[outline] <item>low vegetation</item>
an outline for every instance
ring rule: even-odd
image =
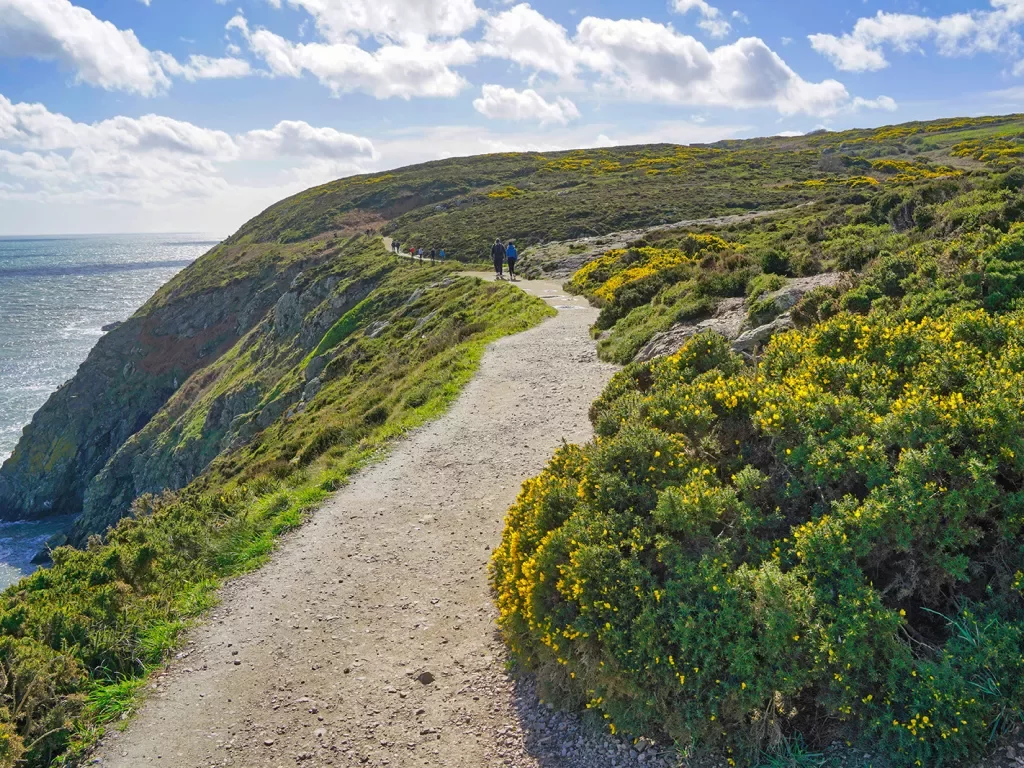
[[[815,181],[830,192],[814,203],[784,209],[772,217],[694,231],[669,228],[653,231],[628,247],[611,251],[583,267],[568,284],[568,289],[586,296],[603,309],[595,330],[603,334],[598,348],[605,359],[625,364],[653,337],[674,325],[710,314],[722,298],[750,296],[752,283],[770,274],[784,279],[839,271],[861,276],[895,254],[905,260],[939,246],[975,252],[1024,216],[1024,169],[1007,164],[1014,155],[1000,154],[971,170],[958,170],[923,158],[871,160],[877,145],[840,134],[826,134],[829,153],[821,156],[821,165],[841,167],[849,174]],[[962,144],[956,141],[971,123],[953,121],[950,135],[925,124],[920,131],[945,159],[955,159]],[[844,297],[838,306],[863,310],[885,294],[865,284]],[[972,141],[982,146],[1014,144],[1024,135],[1024,125],[1016,123],[989,137]],[[870,184],[859,184],[863,172],[874,173]],[[876,134],[887,139],[894,129],[882,129]],[[819,293],[811,301],[822,302]]]
[[[313,341],[310,353],[292,335],[274,342],[271,317],[199,377],[206,387],[181,410],[172,402],[151,427],[172,453],[181,453],[197,435],[209,446],[219,445],[215,404],[237,388],[267,386],[261,408],[281,399],[294,404],[292,412],[237,449],[224,451],[192,485],[182,491],[137,499],[132,516],[119,522],[105,538],[93,537],[85,549],[61,548],[53,552],[53,563],[4,592],[0,604],[0,766],[74,764],[105,726],[133,709],[148,672],[163,661],[187,623],[212,604],[222,579],[258,567],[273,549],[276,535],[295,527],[357,468],[385,449],[392,439],[442,412],[471,377],[488,342],[528,328],[550,314],[547,306],[510,286],[457,277],[445,267],[420,267],[386,258],[378,238],[353,240],[338,258],[308,279],[347,278],[368,281],[374,286],[365,299]],[[321,374],[322,387],[303,401],[293,394],[308,385],[304,371],[317,355],[330,360]]]
[[[538,323],[551,310],[509,286],[458,277],[450,266],[428,267],[389,257],[367,230],[380,229],[408,245],[442,246],[458,260],[478,261],[494,236],[517,238],[522,246],[641,228],[640,236],[590,260],[593,242],[563,246],[583,266],[568,285],[603,308],[595,330],[603,357],[628,364],[656,333],[712,314],[723,298],[743,298],[751,325],[771,312],[770,296],[796,277],[843,272],[789,309],[794,327],[753,356],[737,355],[722,337],[698,334],[675,355],[626,367],[591,410],[597,438],[586,446],[565,446],[513,507],[492,571],[504,631],[522,663],[536,670],[551,696],[593,712],[613,731],[673,738],[681,747],[717,751],[735,765],[807,763],[835,739],[871,744],[901,765],[933,766],[979,755],[1024,712],[1024,445],[1018,431],[1024,400],[1024,118],[1011,115],[688,147],[667,145],[455,159],[330,183],[276,204],[171,282],[134,318],[92,363],[99,397],[141,396],[134,418],[83,484],[86,533],[117,524],[79,549],[58,548],[53,564],[0,595],[0,766],[74,765],[102,729],[132,712],[151,669],[163,661],[184,627],[212,603],[218,583],[264,562],[276,540],[399,434],[442,412],[472,375],[488,341]],[[693,229],[670,226],[682,220],[772,210],[773,216]],[[39,447],[67,473],[81,444]],[[166,488],[172,477],[184,489],[134,499],[138,488]],[[57,407],[41,427],[61,424]],[[199,311],[218,299],[225,312]]]
[[[796,329],[775,337],[754,359],[736,354],[718,334],[697,334],[675,355],[625,367],[591,409],[595,441],[562,448],[542,475],[525,485],[491,565],[503,629],[519,661],[536,671],[552,698],[594,712],[612,731],[671,738],[681,747],[723,754],[731,765],[750,765],[842,740],[866,747],[898,766],[940,766],[979,757],[1024,714],[1024,467],[1020,429],[1024,400],[1024,177],[1016,165],[1022,128],[983,119],[882,129],[869,138],[816,135],[805,140],[844,147],[823,187],[834,191],[812,206],[707,233],[665,230],[592,261],[576,274],[569,287],[601,304],[602,355],[627,363],[656,332],[709,312],[725,296],[754,302],[792,277],[841,270],[847,279],[808,294],[791,310]],[[967,155],[978,165],[952,167]]]

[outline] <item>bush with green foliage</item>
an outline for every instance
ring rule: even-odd
[[[545,472],[524,487],[494,558],[492,575],[506,635],[521,661],[541,671],[548,687],[601,713],[613,728],[636,734],[664,732],[685,745],[719,746],[734,760],[748,764],[774,736],[801,734],[817,744],[839,735],[873,739],[897,765],[934,765],[976,753],[1024,709],[1024,438],[1017,429],[1024,406],[1024,316],[955,308],[915,322],[887,313],[841,314],[813,328],[776,337],[757,368],[748,366],[716,335],[697,336],[673,357],[631,366],[618,375],[592,410],[596,442],[562,449]]]

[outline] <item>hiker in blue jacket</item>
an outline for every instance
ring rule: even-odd
[[[513,241],[510,241],[506,248],[506,256],[508,264],[508,268],[511,281],[516,282],[516,276],[515,271],[518,258],[518,252]]]

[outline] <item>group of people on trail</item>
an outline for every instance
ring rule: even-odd
[[[504,267],[507,261],[508,270],[511,281],[516,282],[516,275],[515,271],[518,258],[518,252],[514,242],[510,240],[507,244],[503,244],[499,237],[492,246],[491,253],[497,280],[504,280]]]
[[[499,237],[491,248],[491,253],[497,280],[505,280],[504,276],[506,265],[508,270],[509,278],[512,282],[517,282],[516,268],[519,256],[517,248],[513,240],[503,243]],[[407,254],[410,259],[422,263],[427,257],[433,265],[438,260],[445,262],[447,254],[444,248],[434,248],[426,249],[422,247],[410,246],[405,251],[403,244],[395,239],[391,240],[391,250],[397,256],[403,257]]]
[[[436,263],[436,260],[445,261],[447,255],[444,248],[430,248],[428,251],[421,247],[412,246],[408,248],[408,254],[410,259],[423,262],[425,257],[430,259],[431,263]],[[393,253],[399,256],[404,256],[406,252],[403,250],[402,245],[398,240],[392,240],[391,247]]]

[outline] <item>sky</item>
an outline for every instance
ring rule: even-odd
[[[549,150],[656,142],[686,143],[878,125],[943,117],[1024,112],[1024,0],[939,0],[935,2],[850,0],[433,0],[0,0],[0,236],[74,233],[201,232],[224,237],[282,197],[339,177],[454,156],[520,150]]]

